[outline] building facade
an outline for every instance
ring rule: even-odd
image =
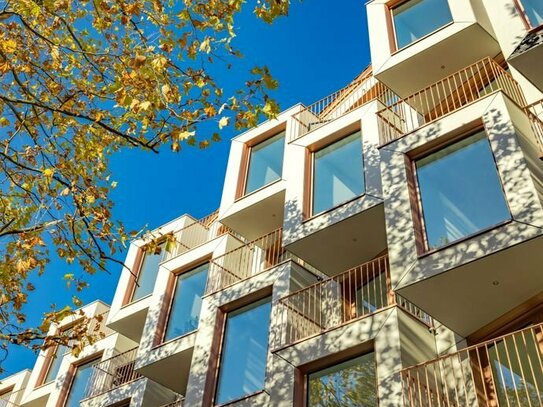
[[[186,214],[150,233],[158,244],[142,239],[132,242],[112,305],[90,304],[87,313],[106,313],[106,336],[76,358],[53,349],[40,355],[33,371],[15,379],[7,378],[0,388],[0,405],[64,407],[78,404],[87,407],[227,406],[383,406],[543,406],[543,40],[543,1],[535,0],[369,0],[367,6],[372,65],[346,87],[309,106],[299,104],[233,139],[219,210],[200,220]]]

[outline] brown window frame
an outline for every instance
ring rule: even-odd
[[[365,195],[367,186],[366,181],[366,164],[363,143],[363,137],[360,122],[357,122],[342,129],[326,139],[314,144],[306,149],[304,181],[303,204],[303,208],[302,212],[304,221],[308,221],[312,219],[333,211],[343,206],[360,198]],[[361,152],[363,159],[362,177],[364,178],[364,192],[346,201],[318,213],[313,213],[314,192],[315,168],[315,154],[324,149],[344,139],[353,135],[359,132],[362,140],[362,148]]]
[[[141,246],[143,247],[138,247],[138,251],[133,265],[137,265],[137,273],[131,273],[128,285],[127,286],[123,300],[122,305],[123,306],[129,305],[137,302],[147,297],[152,294],[150,294],[137,300],[133,300],[136,289],[138,281],[140,277],[141,271],[145,258],[147,250],[148,245]],[[158,242],[158,246],[162,244],[167,241],[165,239]],[[158,276],[158,270],[157,273]]]
[[[297,368],[295,372],[294,383],[294,400],[293,407],[309,407],[308,403],[309,375],[316,372],[347,362],[370,353],[374,353],[374,360],[377,374],[377,365],[376,354],[373,339],[356,347],[319,359],[308,364]],[[378,384],[378,376],[376,373],[376,378],[375,387],[377,395],[379,397]]]
[[[277,182],[281,179],[268,183],[253,191],[246,193],[247,179],[249,174],[251,157],[253,148],[266,141],[284,132],[285,142],[285,150],[287,145],[286,132],[286,122],[285,122],[271,129],[243,144],[241,156],[240,168],[239,170],[235,198],[236,201],[256,193],[269,186]],[[284,168],[284,155],[283,158],[283,164],[282,171]]]
[[[64,381],[61,388],[57,403],[55,407],[65,407],[69,395],[73,386],[75,377],[77,372],[77,369],[83,365],[102,359],[103,355],[103,351],[99,352],[84,358],[76,362],[71,364],[69,368]]]
[[[513,0],[514,5],[522,20],[524,25],[528,32],[533,33],[537,32],[543,29],[543,23],[537,26],[532,26],[531,22],[526,13],[525,8],[522,2],[524,0]]]
[[[172,308],[179,276],[206,264],[210,264],[211,256],[208,255],[204,257],[194,261],[173,272],[169,275],[163,302],[161,306],[157,327],[153,341],[153,347],[156,348],[168,343],[172,342],[196,332],[198,328],[195,330],[169,340],[165,342],[165,337],[168,325],[170,320]],[[209,269],[208,271],[208,279],[209,277]]]
[[[430,249],[428,242],[421,197],[421,193],[417,175],[416,162],[421,159],[446,148],[449,146],[475,135],[480,132],[484,132],[489,143],[488,132],[483,122],[479,119],[465,126],[457,132],[445,137],[442,142],[428,144],[415,153],[405,156],[405,164],[411,211],[414,227],[416,249],[418,257],[421,258],[433,254],[490,231],[511,222],[513,218],[511,210],[494,152],[491,150],[493,160],[509,215],[508,219],[436,248]]]
[[[398,7],[413,0],[392,0],[385,4],[387,11],[387,28],[389,40],[389,45],[391,54],[394,54],[408,48],[413,45],[429,37],[447,27],[454,24],[454,15],[452,21],[440,27],[403,47],[399,49],[397,39],[395,26],[394,21],[393,10]],[[449,0],[444,0],[448,2],[449,4]],[[451,13],[452,16],[452,10]]]
[[[251,304],[269,297],[272,301],[272,286],[267,286],[260,290],[251,293],[241,298],[230,303],[217,308],[214,333],[213,336],[204,390],[204,396],[202,405],[206,407],[212,407],[229,405],[259,394],[266,390],[262,390],[251,394],[246,395],[242,398],[230,401],[224,404],[215,404],[217,390],[220,370],[220,362],[222,358],[225,331],[228,314]],[[271,315],[273,315],[273,301],[272,303]],[[268,348],[268,357],[270,352]],[[267,380],[267,372],[265,380]]]

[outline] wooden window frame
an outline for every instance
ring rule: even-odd
[[[360,120],[347,126],[327,137],[313,144],[306,148],[305,157],[305,161],[303,201],[303,210],[302,208],[303,222],[308,221],[330,212],[351,202],[356,200],[365,195],[367,186],[366,181],[366,164],[364,150],[362,130]],[[364,192],[346,201],[318,213],[313,213],[315,169],[315,154],[324,149],[344,139],[353,135],[358,132],[360,132],[361,143],[362,147],[361,152],[363,159],[362,177],[364,178]]]
[[[269,130],[264,132],[258,136],[244,143],[242,147],[241,158],[235,196],[235,201],[239,200],[245,197],[253,194],[263,189],[277,181],[272,182],[262,186],[254,191],[247,193],[246,190],[248,176],[249,174],[251,157],[253,148],[266,141],[284,132],[285,142],[285,150],[287,145],[286,134],[286,121]],[[284,157],[283,155],[282,174],[284,169]]]
[[[260,290],[253,292],[246,296],[217,308],[217,312],[213,337],[204,389],[204,396],[202,405],[206,407],[221,406],[228,405],[251,397],[264,391],[262,390],[246,395],[241,398],[233,400],[223,404],[215,404],[216,400],[220,370],[220,364],[223,353],[224,339],[226,324],[228,318],[228,314],[269,297],[272,307],[270,317],[273,315],[273,308],[272,287],[268,286]],[[269,356],[270,350],[268,346],[267,359]],[[269,368],[268,363],[266,363],[266,370]],[[265,381],[267,380],[267,372],[266,374]]]
[[[413,45],[429,37],[447,27],[454,24],[454,17],[452,14],[452,10],[450,10],[449,0],[445,0],[448,6],[451,13],[452,21],[432,31],[412,42],[408,44],[403,47],[399,48],[395,28],[393,10],[398,7],[413,0],[391,0],[385,4],[387,17],[386,16],[387,24],[387,31],[389,39],[389,46],[391,55],[401,51],[408,48]]]
[[[513,217],[507,196],[505,190],[502,178],[494,153],[491,147],[492,159],[495,166],[502,191],[509,215],[508,219],[438,247],[430,249],[428,241],[421,195],[416,166],[417,161],[446,148],[456,143],[475,135],[480,132],[484,133],[490,145],[489,133],[481,118],[473,122],[466,125],[451,134],[432,143],[429,143],[420,148],[415,149],[412,153],[405,155],[405,164],[411,213],[413,222],[417,255],[420,258],[427,256],[456,245],[460,243],[488,232],[498,227],[502,226],[511,222]]]
[[[126,306],[139,301],[150,295],[148,295],[134,301],[134,296],[139,278],[140,278],[142,267],[146,256],[148,244],[141,247],[138,247],[138,251],[135,258],[134,263],[137,269],[137,273],[131,273],[129,281],[123,299],[122,306]],[[167,241],[166,240],[161,238],[157,245],[160,245]],[[158,276],[158,269],[157,274]]]
[[[543,29],[543,23],[538,26],[532,26],[530,19],[529,19],[524,6],[522,2],[524,0],[513,0],[514,5],[526,29],[529,33],[534,33],[539,31]]]
[[[309,385],[309,378],[310,374],[338,365],[363,356],[370,353],[374,353],[374,358],[376,373],[376,380],[375,385],[376,393],[379,400],[379,395],[376,354],[374,344],[374,339],[356,347],[327,356],[323,358],[313,361],[306,365],[297,368],[295,372],[294,400],[293,407],[309,407],[308,393]]]
[[[76,363],[72,363],[69,368],[64,381],[62,385],[58,399],[55,407],[65,407],[65,406],[74,383],[75,377],[78,369],[85,364],[93,362],[102,359],[103,351],[94,354],[77,361]]]
[[[165,338],[171,315],[172,308],[175,297],[175,293],[178,282],[178,278],[183,274],[187,273],[197,268],[206,264],[210,264],[211,259],[211,255],[206,255],[206,256],[198,259],[190,263],[175,271],[170,273],[165,292],[164,299],[162,303],[156,330],[153,340],[153,348],[159,347],[167,343],[171,342],[195,332],[197,329],[180,336],[165,341]],[[208,269],[208,277],[209,275],[209,267]]]

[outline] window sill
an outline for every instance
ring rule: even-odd
[[[487,233],[493,230],[504,226],[509,224],[513,222],[513,218],[509,218],[499,223],[476,232],[444,245],[437,248],[431,249],[426,250],[418,255],[417,258],[420,259],[430,256],[436,253],[452,247],[458,244]]]
[[[267,392],[263,389],[244,396],[221,404],[214,404],[215,407],[223,407],[230,406],[234,404],[248,399],[259,395]]]
[[[234,204],[246,198],[256,194],[269,187],[282,181],[283,181],[283,178],[278,178],[278,179],[267,184],[251,192],[238,197],[234,200]]]
[[[175,342],[188,337],[198,332],[198,328],[197,328],[193,330],[184,334],[162,342],[154,346],[153,346],[151,350],[155,350],[162,347],[174,342]]]
[[[138,299],[127,303],[121,306],[121,309],[124,309],[129,307],[137,303],[152,297],[153,293],[150,293]]]
[[[310,216],[305,218],[302,222],[302,224],[308,222],[309,222],[323,215],[327,214],[336,210],[342,207],[360,199],[361,199],[366,196],[367,192],[365,192],[360,195],[354,197],[350,199],[332,207],[328,209],[315,214],[310,215]]]

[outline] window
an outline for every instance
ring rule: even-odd
[[[155,253],[145,251],[143,259],[140,266],[137,278],[137,283],[135,286],[132,297],[132,301],[136,301],[152,293],[154,288],[154,286],[160,263],[162,261],[163,251],[165,247],[165,243],[159,245]]]
[[[508,220],[510,216],[489,142],[483,130],[415,162],[428,249],[435,249],[474,234]]]
[[[245,194],[248,194],[260,188],[281,178],[282,174],[283,161],[285,137],[285,132],[282,132],[250,148],[250,157],[245,189]]]
[[[69,350],[67,346],[61,344],[57,344],[54,348],[51,349],[51,358],[47,367],[47,373],[43,382],[45,384],[54,381],[59,372],[62,361],[64,356]],[[63,332],[66,336],[71,334],[71,328],[64,328]]]
[[[208,265],[206,264],[184,273],[177,276],[176,285],[169,316],[164,339],[166,341],[184,335],[197,329],[198,327],[200,313],[208,272]]]
[[[526,17],[529,23],[532,28],[536,28],[543,24],[543,2],[540,0],[520,0],[521,6]]]
[[[73,377],[71,385],[64,407],[79,407],[81,400],[85,398],[85,392],[87,384],[91,376],[94,366],[100,362],[101,358],[98,358],[91,361],[78,366],[75,369],[75,373]]]
[[[268,341],[271,305],[271,299],[267,298],[228,314],[226,321],[215,404],[223,404],[257,392],[264,388],[265,373],[268,349]]]
[[[408,0],[393,8],[392,13],[397,48],[401,49],[453,21],[447,0]]]
[[[307,387],[308,391],[307,400],[308,407],[319,407],[330,406],[353,407],[357,406],[372,407],[378,405],[378,400],[376,388],[376,372],[373,352],[362,356],[308,375],[308,380]]]
[[[362,194],[365,189],[361,133],[357,132],[332,144],[318,151],[313,154],[313,181],[312,214],[318,214],[348,201]]]
[[[0,390],[0,407],[5,407],[16,406],[10,402],[10,397],[14,394],[13,389],[14,385],[9,388],[4,390]]]

